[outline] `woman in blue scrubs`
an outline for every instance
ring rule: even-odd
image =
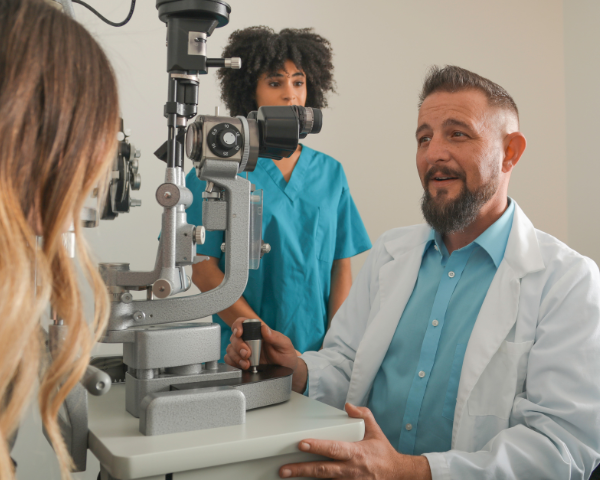
[[[289,337],[299,352],[319,349],[331,319],[348,295],[352,282],[350,258],[371,248],[371,243],[351,195],[342,165],[332,157],[300,144],[292,156],[278,161],[259,157],[255,171],[249,174],[249,180],[264,192],[263,225],[263,240],[271,245],[271,252],[263,257],[258,270],[249,270],[248,284],[243,295],[234,305],[214,316],[213,320],[221,325],[221,358],[223,358],[231,335],[230,325],[239,317],[257,318]],[[279,34],[266,27],[252,27],[232,33],[222,57],[242,57],[242,70],[221,69],[219,73],[223,99],[232,116],[245,115],[261,106],[294,105],[322,108],[327,106],[326,93],[334,90],[332,52],[329,42],[309,29],[284,29]],[[205,244],[197,247],[197,254],[207,258],[193,266],[193,282],[203,292],[216,288],[223,281],[224,259],[221,250],[224,232],[207,232]],[[187,211],[188,223],[202,225],[202,195],[207,183],[198,179],[193,168],[186,177],[187,186],[194,193],[194,202]]]

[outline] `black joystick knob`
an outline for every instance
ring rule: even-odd
[[[257,373],[257,366],[259,365],[262,342],[262,335],[261,330],[262,322],[257,319],[248,319],[243,322],[243,327],[242,340],[247,343],[251,350],[250,360],[250,369],[252,373]]]

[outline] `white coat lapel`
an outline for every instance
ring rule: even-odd
[[[466,410],[466,403],[474,387],[492,358],[508,335],[517,318],[520,292],[520,280],[528,273],[542,270],[544,266],[534,227],[519,206],[515,202],[515,211],[512,227],[504,257],[492,282],[481,308],[469,340],[462,367],[453,426],[452,448],[460,448],[455,445],[459,437],[461,421]]]
[[[466,410],[466,403],[474,387],[493,356],[500,347],[516,321],[520,289],[520,280],[512,269],[506,262],[502,262],[489,288],[488,293],[481,308],[469,340],[462,367],[453,426],[452,444],[453,448],[459,432],[459,427],[462,416]]]
[[[356,354],[352,376],[347,397],[347,401],[355,405],[366,405],[370,389],[387,351],[405,307],[413,291],[421,264],[424,245],[430,230],[427,226],[419,226],[409,234],[385,243],[386,249],[394,259],[381,267],[379,271],[379,310],[366,330]]]

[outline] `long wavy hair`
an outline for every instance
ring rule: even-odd
[[[83,375],[93,346],[105,325],[108,316],[109,302],[105,286],[89,258],[80,227],[80,212],[94,185],[104,185],[115,150],[119,111],[116,80],[106,55],[92,37],[80,24],[41,0],[0,0],[0,479],[5,480],[15,478],[7,443],[14,434],[35,389],[39,384],[39,407],[45,428],[58,458],[63,479],[69,478],[72,462],[62,438],[57,421],[58,410],[69,392]],[[75,227],[78,260],[94,292],[95,314],[90,323],[85,320],[77,270],[63,245],[63,234],[72,223]],[[53,308],[68,327],[66,340],[51,362],[46,361],[41,319],[49,307]],[[36,235],[43,236],[43,247],[36,251]]]

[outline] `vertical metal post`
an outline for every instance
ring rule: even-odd
[[[175,168],[176,166],[177,147],[176,142],[176,133],[177,113],[169,113],[167,118],[168,128],[168,138],[167,161],[167,168]],[[169,86],[168,101],[172,104],[177,104],[177,99],[178,79],[169,76]]]

